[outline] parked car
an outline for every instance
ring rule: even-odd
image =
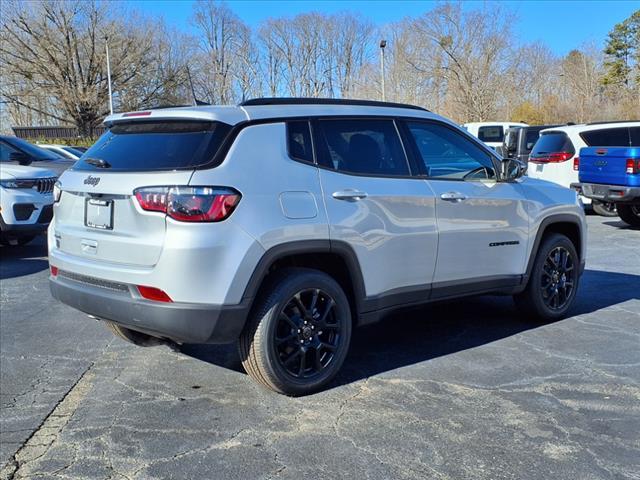
[[[377,321],[396,308],[485,293],[513,295],[523,314],[547,321],[563,317],[573,303],[584,266],[586,231],[584,213],[575,191],[523,176],[526,166],[517,160],[502,161],[493,150],[448,120],[419,107],[381,102],[317,99],[257,99],[232,107],[205,106],[113,114],[105,120],[108,130],[60,180],[54,203],[55,216],[49,230],[50,287],[55,298],[103,321],[119,336],[141,347],[165,342],[208,343],[238,342],[241,360],[248,373],[261,384],[285,394],[301,395],[323,388],[338,372],[348,351],[352,327]]]
[[[619,217],[629,225],[640,228],[640,127],[629,128],[631,147],[597,147],[581,148],[580,153],[579,182],[571,186],[583,195],[596,201],[615,203]]]
[[[501,146],[504,140],[504,135],[507,129],[510,128],[520,126],[527,126],[527,123],[511,122],[472,122],[470,123],[465,123],[463,126],[466,130],[492,148],[495,149]]]
[[[46,150],[30,143],[25,140],[12,136],[0,136],[0,162],[8,164],[38,167],[53,171],[57,175],[59,175],[76,162],[72,160],[65,159],[54,153]]]
[[[56,144],[37,144],[37,146],[46,150],[51,151],[66,159],[74,161],[78,160],[82,156],[83,152],[74,147]]]
[[[38,235],[46,231],[53,214],[53,197],[52,192],[57,178],[53,172],[45,169],[19,165],[15,165],[2,161],[0,165],[0,243],[4,245],[25,245]]]
[[[527,163],[529,159],[529,155],[540,135],[540,131],[550,128],[555,127],[560,125],[535,125],[531,126],[521,126],[507,128],[501,148],[497,150],[504,158],[514,158]]]
[[[592,146],[608,147],[613,146],[629,146],[631,136],[630,129],[634,131],[640,126],[640,122],[632,121],[628,122],[603,122],[575,125],[560,126],[541,131],[541,136],[534,146],[529,158],[528,176],[551,181],[560,185],[567,187],[579,181],[578,174],[580,160],[578,154],[581,148]],[[614,203],[581,196],[583,203],[591,206],[596,213],[606,216],[617,216]]]

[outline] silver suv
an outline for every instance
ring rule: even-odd
[[[551,183],[524,177],[525,166],[514,160],[502,161],[493,150],[448,120],[415,106],[365,101],[290,99],[259,99],[236,106],[187,107],[115,114],[105,120],[108,131],[61,179],[55,191],[55,216],[49,230],[50,285],[55,298],[105,322],[116,334],[137,345],[238,342],[242,364],[254,379],[279,392],[297,396],[322,388],[336,375],[347,355],[353,327],[377,321],[396,308],[484,293],[513,295],[524,313],[547,321],[564,316],[574,300],[585,257],[585,219],[575,192]]]

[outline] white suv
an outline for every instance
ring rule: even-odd
[[[500,161],[495,152],[453,123],[420,107],[367,101],[288,99],[262,99],[225,107],[191,107],[116,114],[105,119],[108,130],[62,178],[49,231],[50,286],[55,298],[106,322],[116,334],[137,345],[149,346],[164,342],[219,343],[238,341],[243,366],[254,379],[279,392],[296,395],[322,388],[336,375],[346,356],[353,326],[377,321],[396,308],[484,293],[514,295],[524,314],[548,320],[564,316],[574,300],[585,257],[585,219],[575,191],[522,176],[526,166],[516,160]]]
[[[0,242],[4,245],[23,245],[31,241],[38,235],[46,231],[53,214],[53,199],[52,192],[57,179],[53,172],[40,168],[9,164],[5,162],[0,162]]]
[[[540,137],[534,146],[529,158],[528,176],[550,181],[569,188],[571,184],[579,181],[579,152],[581,148],[586,147],[630,146],[629,141],[629,128],[640,126],[640,122],[606,122],[555,127],[540,131]],[[591,204],[596,213],[606,216],[616,216],[615,204],[598,202],[581,196],[582,201],[586,206]]]

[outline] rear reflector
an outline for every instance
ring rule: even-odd
[[[569,152],[550,152],[552,153],[539,154],[534,157],[530,157],[530,161],[534,163],[559,163],[564,162],[572,158],[574,154]]]
[[[149,300],[168,303],[172,303],[172,299],[162,290],[154,287],[144,286],[136,286],[141,296],[146,299]]]
[[[53,277],[56,277],[58,274],[58,267],[54,266],[55,265],[50,265],[50,272]]]
[[[137,189],[133,192],[142,210],[166,213],[170,217],[176,220],[186,222],[219,222],[229,217],[234,210],[241,198],[241,194],[235,190],[229,188],[213,187],[148,187]]]
[[[633,159],[631,158],[626,160],[626,173],[629,174],[636,174],[640,173],[640,159]]]
[[[579,158],[577,155],[573,160],[573,170],[575,171],[579,171]]]

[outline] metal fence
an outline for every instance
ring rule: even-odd
[[[27,139],[75,139],[80,138],[79,131],[76,127],[54,126],[31,126],[27,127],[11,127],[16,137]],[[104,133],[106,127],[100,126],[93,128],[93,137],[97,137]]]

